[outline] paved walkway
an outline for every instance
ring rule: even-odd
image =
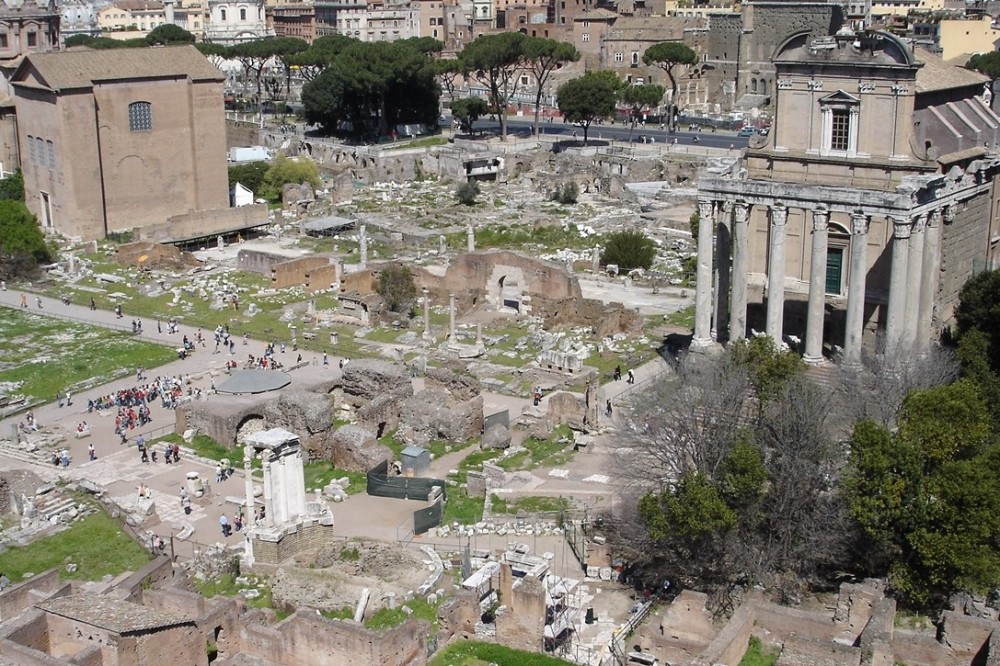
[[[226,399],[209,394],[210,377],[222,375],[224,364],[233,357],[242,362],[247,354],[262,355],[266,343],[251,339],[245,347],[238,339],[235,356],[212,353],[212,344],[182,359],[145,371],[148,379],[137,383],[134,374],[73,396],[73,405],[59,408],[54,401],[33,410],[44,432],[62,434],[66,440],[59,445],[68,449],[73,463],[66,470],[35,461],[21,451],[0,451],[0,470],[29,467],[46,480],[54,480],[61,471],[74,480],[89,480],[103,486],[113,498],[133,502],[140,483],[150,488],[161,522],[151,529],[160,536],[176,535],[186,524],[194,528],[191,541],[205,544],[224,540],[217,522],[222,512],[231,517],[236,507],[225,498],[243,496],[244,486],[242,469],[220,484],[214,484],[214,462],[183,455],[180,463],[166,465],[160,450],[160,462],[143,464],[132,444],[141,432],[148,440],[174,430],[175,414],[155,401],[149,405],[153,421],[145,427],[129,433],[130,446],[119,445],[120,438],[114,434],[115,409],[86,413],[87,400],[142,384],[160,375],[182,378],[191,389],[201,388],[207,400]],[[419,504],[354,494],[345,504],[330,504],[334,511],[338,535],[395,539],[398,525],[404,524]],[[131,332],[131,319],[126,311],[120,320],[113,312],[64,303],[42,295],[39,309],[35,295],[27,292],[29,312]],[[570,476],[545,479],[550,488],[540,488],[536,494],[610,494],[611,489],[595,488],[585,475],[604,467],[603,458],[595,457]],[[188,472],[194,471],[211,482],[208,494],[193,500],[191,515],[183,514],[178,494]],[[198,328],[181,324],[177,333],[157,332],[155,321],[143,320],[143,339],[177,348],[185,335],[194,341]],[[490,393],[483,395],[487,413],[509,408],[512,422],[530,405],[530,400]],[[666,369],[666,363],[661,358],[634,369],[638,386]],[[321,353],[301,351],[306,367],[291,371],[292,376],[327,371],[321,367]],[[630,387],[624,379],[602,386],[601,401],[617,401]],[[0,291],[0,308],[20,308],[20,290]],[[75,439],[76,423],[84,420],[91,426],[91,437]],[[20,415],[0,421],[0,432],[10,432],[24,416]],[[87,445],[94,442],[98,460],[88,461]],[[329,357],[330,372],[337,372],[339,357]],[[239,536],[228,537],[228,543],[238,543]],[[446,462],[456,464],[461,455],[456,455]],[[203,335],[210,340],[213,332],[203,331]],[[417,379],[415,389],[422,387],[422,380]]]

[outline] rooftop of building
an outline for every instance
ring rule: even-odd
[[[35,605],[42,611],[94,626],[102,629],[120,634],[138,633],[156,629],[162,629],[194,622],[194,620],[182,614],[166,609],[148,607],[143,605],[106,596],[86,593],[78,593],[73,595],[46,600]]]
[[[99,82],[138,79],[189,78],[196,81],[224,80],[224,75],[192,45],[149,48],[133,48],[98,50],[83,49],[56,53],[30,54],[19,66],[12,79],[14,85],[38,86],[56,91],[73,89],[88,88]],[[30,71],[36,79],[31,83],[25,82]]]
[[[618,18],[608,32],[607,39],[612,40],[649,42],[676,41],[683,39],[685,30],[704,28],[707,24],[706,19],[702,18],[678,17],[651,17],[623,16]]]
[[[915,58],[924,64],[917,72],[915,86],[916,92],[921,93],[971,86],[981,86],[989,82],[989,77],[974,71],[946,62],[938,56],[928,51],[922,49],[915,52]]]

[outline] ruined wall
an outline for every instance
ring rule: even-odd
[[[41,610],[32,609],[11,620],[5,620],[2,634],[0,636],[4,640],[0,645],[0,654],[9,654],[9,648],[16,646],[46,653],[50,647],[49,629],[45,614]]]
[[[569,298],[582,298],[582,293],[578,280],[567,272],[563,265],[539,260],[509,251],[487,251],[461,254],[449,267],[444,277],[436,279],[431,274],[424,272],[416,273],[431,291],[433,299],[446,302],[450,293],[462,294],[463,300],[488,298],[492,304],[499,306],[499,298],[504,288],[511,289],[512,283],[507,280],[517,280],[516,288],[524,295],[530,296],[531,301],[556,301]]]
[[[269,277],[273,268],[277,265],[288,260],[288,256],[272,254],[258,250],[242,249],[238,252],[237,259],[239,270],[258,274]]]
[[[262,659],[274,666],[293,666],[321,662],[335,663],[339,666],[422,666],[427,663],[426,636],[430,626],[424,621],[411,619],[396,627],[382,632],[374,632],[352,622],[324,619],[310,611],[296,613],[273,627],[243,627],[241,631],[242,650],[245,654]]]
[[[738,73],[738,61],[743,25],[743,17],[738,13],[733,14],[714,14],[709,17],[709,26],[706,55],[707,61],[712,64],[712,68],[703,70],[703,77],[708,79],[709,102],[720,105],[723,111],[730,110],[737,99],[735,92]]]
[[[338,262],[328,264],[316,267],[306,272],[304,285],[305,284],[306,292],[310,294],[329,289],[335,284],[340,282],[341,269]]]
[[[261,131],[258,124],[249,122],[239,122],[227,120],[225,124],[226,128],[226,142],[227,150],[230,148],[257,145],[261,143]]]
[[[374,293],[377,285],[377,281],[371,269],[365,269],[344,273],[341,277],[341,291],[347,293],[358,293],[362,295],[366,295]]]
[[[965,282],[975,273],[986,269],[985,260],[989,246],[991,194],[984,192],[957,207],[953,222],[949,224],[942,222],[941,267],[939,288],[934,315],[933,331],[954,324],[954,310],[958,304],[958,294]]]
[[[172,578],[173,570],[170,558],[165,556],[158,556],[136,571],[115,588],[113,595],[117,598],[138,603],[142,599],[144,589],[162,584]]]
[[[138,238],[144,240],[165,241],[192,238],[224,233],[268,224],[268,208],[266,204],[254,204],[235,208],[228,208],[198,211],[169,217],[166,222],[146,225],[135,230]]]
[[[782,646],[779,662],[782,666],[860,666],[862,653],[860,649],[833,642],[819,640],[809,636],[798,636],[794,635],[785,639]]]
[[[496,619],[496,638],[497,642],[508,647],[534,652],[541,651],[545,617],[545,590],[541,580],[529,577],[515,579],[509,565],[503,563],[500,570],[499,591],[501,604],[507,607],[502,612],[498,612]],[[519,583],[516,587],[515,580]]]
[[[169,267],[194,266],[200,263],[190,255],[182,253],[180,249],[172,245],[149,242],[134,242],[117,246],[115,250],[115,258],[118,263],[129,266],[151,268]]]
[[[6,621],[20,614],[35,603],[52,596],[65,596],[69,591],[69,583],[64,586],[60,581],[58,568],[53,568],[34,576],[26,581],[11,585],[0,594],[0,621]],[[57,594],[53,594],[61,587],[65,588]]]
[[[953,649],[956,653],[971,656],[979,652],[987,642],[992,632],[998,628],[998,623],[993,621],[964,615],[954,611],[944,611],[941,615],[941,623],[939,633],[939,640]]]
[[[317,522],[309,522],[290,527],[279,540],[266,540],[257,538],[253,538],[253,550],[255,559],[260,563],[266,565],[277,565],[289,558],[303,551],[320,547],[332,542],[334,535],[334,527],[332,523],[328,525]]]
[[[329,265],[331,261],[331,256],[309,256],[283,261],[272,266],[270,274],[272,288],[281,289],[305,284],[310,271]]]
[[[121,660],[120,664],[135,664],[135,666],[173,666],[180,664],[195,666],[208,666],[205,635],[195,624],[187,624],[153,632],[146,632],[134,637],[134,661]]]
[[[438,641],[445,643],[452,637],[470,638],[474,636],[476,624],[481,616],[476,591],[461,589],[450,599],[439,608],[438,619],[441,629]]]

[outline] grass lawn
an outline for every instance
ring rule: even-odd
[[[527,438],[524,442],[525,449],[499,460],[496,464],[507,471],[531,470],[541,466],[554,466],[565,464],[571,460],[574,453],[572,445],[571,431],[568,426],[562,425],[555,428],[548,439],[541,440],[533,437]]]
[[[492,643],[483,643],[468,641],[459,641],[450,645],[440,652],[429,662],[429,666],[485,666],[490,663],[499,666],[565,666],[571,663],[557,658],[542,654],[516,650]]]
[[[304,463],[304,473],[305,489],[310,490],[325,487],[331,480],[348,477],[350,484],[346,491],[352,495],[365,492],[367,484],[367,475],[363,472],[350,471],[334,468],[330,462],[322,461]]]
[[[512,515],[538,513],[553,513],[566,510],[571,506],[569,499],[560,497],[540,496],[534,496],[522,497],[510,500],[494,495],[492,499],[492,508],[495,513],[503,513]]]
[[[22,581],[26,572],[38,574],[53,567],[60,567],[60,578],[97,581],[108,575],[115,576],[126,571],[133,571],[145,565],[151,558],[149,553],[121,530],[117,522],[101,511],[83,519],[64,531],[22,547],[13,547],[0,555],[0,570],[14,582]],[[63,564],[74,563],[79,566],[74,573],[67,573]]]
[[[260,590],[260,595],[251,599],[246,599],[246,605],[251,608],[272,608],[272,596],[271,587],[267,580],[257,575],[258,585],[237,585],[233,576],[226,572],[214,580],[201,581],[194,579],[193,583],[199,593],[208,598],[218,596],[237,596],[242,589],[255,588]],[[290,614],[279,609],[275,609],[280,620]]]
[[[395,609],[382,608],[363,622],[368,629],[380,630],[398,626],[410,617],[426,620],[436,628],[437,624],[437,614],[438,606],[429,604],[426,600],[414,598],[404,603],[413,611],[412,615],[408,615],[399,606]]]
[[[439,145],[446,145],[448,142],[448,138],[441,136],[432,136],[400,144],[395,144],[386,148],[386,150],[395,150],[412,148],[438,146]]]
[[[484,498],[466,496],[462,490],[454,490],[448,494],[443,513],[442,524],[448,525],[455,523],[466,525],[476,523],[482,520],[484,511]]]
[[[0,381],[24,382],[20,391],[31,398],[52,401],[57,391],[69,389],[77,393],[120,377],[134,373],[137,367],[153,368],[176,359],[175,350],[165,346],[141,341],[128,334],[85,324],[53,319],[23,311],[6,309],[0,321],[0,376]]]
[[[463,458],[458,467],[458,474],[456,478],[459,483],[465,483],[467,479],[467,471],[480,471],[483,463],[494,460],[502,455],[503,451],[499,449],[474,450]]]
[[[666,322],[672,325],[681,327],[693,330],[694,326],[695,310],[695,306],[691,306],[671,314],[666,318]]]

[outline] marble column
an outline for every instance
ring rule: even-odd
[[[696,306],[695,329],[692,343],[693,347],[707,347],[712,344],[711,329],[712,284],[712,245],[715,203],[708,200],[699,200],[698,204],[699,218],[699,226],[697,252],[696,283]]]
[[[475,252],[475,239],[474,230],[472,225],[467,225],[467,252]]]
[[[730,286],[731,228],[732,202],[722,202],[720,208],[715,231],[715,288],[713,294],[713,308],[714,318],[712,332],[713,339],[720,341],[728,337]]]
[[[892,256],[885,331],[885,352],[893,356],[897,355],[901,351],[903,340],[904,321],[906,316],[906,298],[909,243],[912,227],[911,221],[904,218],[890,218],[893,224]]]
[[[740,340],[745,338],[746,332],[748,256],[748,229],[749,205],[743,202],[738,202],[734,205],[733,228],[731,311],[731,319],[729,335],[729,340]]]
[[[779,203],[770,208],[770,243],[769,248],[767,305],[766,312],[766,332],[780,348],[783,341],[783,320],[785,277],[785,256],[787,209],[784,205]]]
[[[600,271],[600,249],[596,247],[592,248],[591,255],[591,270],[594,275],[598,274]]]
[[[824,359],[822,351],[826,296],[826,277],[827,267],[829,211],[823,206],[812,211],[812,221],[813,225],[807,321],[804,357],[805,362],[814,365],[822,363]]]
[[[924,232],[923,257],[919,288],[920,292],[918,314],[916,345],[918,352],[923,353],[929,349],[933,323],[933,313],[937,295],[939,274],[940,254],[940,240],[942,212],[939,208],[928,215]]]
[[[869,219],[867,215],[856,213],[851,216],[852,235],[850,241],[850,256],[848,293],[843,360],[846,365],[860,365],[863,339],[867,267],[867,251]]]
[[[424,311],[424,327],[423,336],[426,338],[430,336],[429,300],[429,289],[425,286],[422,290]]]
[[[368,256],[366,227],[365,225],[360,225],[359,242],[360,266],[362,269],[366,269]]]
[[[453,344],[456,340],[456,317],[455,294],[450,292],[449,297],[449,338]]]
[[[923,250],[925,242],[925,230],[926,214],[914,218],[908,245],[907,270],[907,285],[905,297],[905,311],[903,323],[903,343],[906,349],[913,350],[917,344],[919,325],[920,288],[922,284]]]

